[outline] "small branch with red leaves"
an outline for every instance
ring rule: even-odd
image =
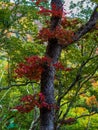
[[[29,95],[23,96],[20,100],[21,104],[13,108],[14,109],[18,110],[20,113],[27,113],[33,110],[35,106],[39,108],[44,108],[50,110],[52,109],[50,108],[58,109],[58,107],[54,104],[49,104],[45,101],[45,97],[43,93],[37,93],[39,94]]]

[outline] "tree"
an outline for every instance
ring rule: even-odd
[[[50,103],[54,104],[54,77],[55,71],[53,67],[54,66],[49,66],[48,68],[48,66],[44,69],[46,70],[42,73],[41,84],[41,92],[45,95],[46,99],[47,104],[48,103]],[[75,36],[73,37],[75,37],[72,41],[72,43],[79,40],[79,39],[94,27],[98,19],[98,14],[97,10],[98,8],[98,4],[94,10],[93,14],[91,16],[90,20],[82,27],[76,32],[75,31]],[[53,130],[54,128],[54,114],[53,110],[49,111],[50,110],[45,110],[43,107],[40,111],[41,119],[41,128],[39,129],[44,130]],[[62,45],[58,43],[58,40],[56,39],[52,39],[50,40],[49,40],[47,48],[46,55],[47,56],[51,58],[52,58],[52,62],[55,63],[57,62],[62,50]],[[56,17],[52,16],[51,21],[51,30],[54,30],[59,23],[61,19],[60,17]],[[52,3],[55,3],[56,7],[59,11],[60,8],[62,11],[62,2],[59,0],[52,0]],[[76,80],[79,80],[79,74],[78,77],[77,76]],[[70,86],[69,91],[71,88]],[[69,45],[64,45],[67,46]]]
[[[60,40],[60,35],[56,35],[59,36],[59,37],[54,37],[54,33],[50,38],[48,35],[48,45],[47,45],[45,57],[49,58],[47,61],[47,59],[45,60],[46,64],[44,64],[44,71],[42,71],[41,78],[41,94],[44,94],[41,96],[45,96],[45,103],[47,103],[49,105],[53,105],[55,104],[54,91],[54,85],[55,69],[54,65],[57,63],[60,56],[64,48],[68,48],[68,46],[70,46],[74,43],[80,40],[80,38],[86,34],[86,33],[91,31],[94,29],[98,19],[98,10],[97,12],[98,5],[97,5],[94,10],[89,20],[86,24],[81,27],[77,29],[77,30],[73,35],[70,31],[70,38],[65,41]],[[70,108],[82,86],[80,83],[85,84],[81,81],[83,80],[81,76],[83,74],[81,74],[85,66],[91,59],[96,60],[97,60],[97,56],[91,58],[93,49],[90,55],[87,55],[86,61],[84,58],[83,60],[75,73],[75,76],[73,82],[71,80],[71,85],[67,88],[66,89],[63,94],[59,95],[57,101],[57,105],[60,106],[61,102],[61,101],[68,93],[70,91],[75,87],[76,87],[74,91],[75,91],[75,93],[74,100],[67,100],[71,102],[69,102],[68,107],[63,115],[63,116],[61,119],[57,120],[58,116],[57,114],[59,110],[57,110],[53,107],[50,109],[46,107],[45,106],[40,108],[40,130],[51,130],[58,129],[63,123],[67,124],[65,123],[75,122],[76,119],[72,118],[69,118],[69,120],[64,120]],[[57,29],[57,31],[60,31],[59,26],[60,28],[61,20],[61,16],[63,12],[62,1],[60,0],[52,0],[51,2],[52,8],[53,6],[52,10],[46,10],[43,7],[44,11],[43,13],[45,13],[45,11],[47,11],[47,13],[51,13],[52,12],[52,15],[50,24],[50,28],[51,34]],[[96,66],[93,73],[93,70],[92,73],[90,76],[94,74],[98,68],[97,64]],[[52,11],[55,11],[54,10],[54,5],[56,9],[56,10],[55,10],[57,14],[54,15]],[[49,59],[52,59],[51,64],[47,64],[47,63]],[[88,76],[86,80],[87,80],[91,77]],[[64,44],[60,43],[62,42],[67,42]],[[59,93],[57,94],[60,94],[60,91],[63,91],[59,89]],[[78,83],[77,87],[75,86],[76,84],[77,83]],[[62,85],[60,82],[59,83],[59,85]],[[59,16],[57,12],[57,10],[59,13]],[[63,31],[64,32],[62,29],[61,32]],[[97,35],[97,33],[94,34]],[[82,48],[82,47],[83,46],[79,47]],[[84,82],[86,82],[85,79]],[[56,111],[56,115],[55,112],[55,110]],[[74,34],[74,38],[73,36]],[[31,129],[33,129],[32,127]],[[68,33],[67,34],[68,36]]]

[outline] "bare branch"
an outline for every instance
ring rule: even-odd
[[[74,36],[73,42],[77,41],[84,35],[92,29],[93,29],[93,28],[96,24],[98,21],[98,5],[97,5],[94,10],[89,20],[84,26],[80,27],[78,31],[75,33],[75,38]]]
[[[13,87],[25,86],[30,83],[35,83],[37,82],[33,82],[29,81],[31,82],[26,82],[22,84],[15,84],[8,86],[4,87],[0,87],[0,93],[2,90],[6,90],[9,89]]]
[[[93,113],[80,115],[81,116],[76,117],[76,120],[80,118],[88,116],[91,116],[97,113],[95,112],[93,112]]]
[[[40,117],[39,117],[34,121],[32,121],[31,125],[29,130],[35,130],[35,128],[40,119]]]
[[[64,45],[61,47],[64,48],[72,44],[77,41],[83,36],[91,30],[94,29],[95,26],[98,21],[98,6],[97,4],[88,22],[84,25],[78,29],[79,30],[74,33],[74,38],[73,36],[72,41],[69,45],[69,41],[66,45]]]

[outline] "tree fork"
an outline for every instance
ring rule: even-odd
[[[46,102],[49,104],[53,104],[55,103],[54,96],[54,82],[55,70],[53,66],[52,65],[52,64],[57,62],[62,50],[62,47],[65,47],[59,44],[57,39],[49,39],[47,48],[46,52],[46,56],[50,58],[52,58],[52,62],[51,66],[49,66],[45,65],[44,68],[44,72],[42,73],[41,80],[41,92],[45,95],[46,99]],[[40,111],[40,130],[52,130],[56,129],[54,127],[54,120],[55,116],[54,113],[54,109],[49,110],[45,108],[41,108]],[[83,36],[91,30],[96,25],[98,18],[98,13],[97,8],[98,10],[98,3],[94,10],[88,22],[83,26],[79,28],[77,32],[75,32],[75,38],[74,36],[72,43],[70,44],[72,44],[77,41]],[[52,16],[51,21],[51,25],[50,30],[53,31],[60,23],[61,19],[60,17],[56,17]],[[58,9],[58,10],[60,9],[64,9],[62,8],[62,4],[61,0],[52,0],[51,3],[55,4]],[[66,48],[69,44],[68,42],[68,45],[65,45]]]

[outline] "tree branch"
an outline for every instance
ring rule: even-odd
[[[80,115],[81,116],[76,117],[76,120],[80,118],[88,116],[91,116],[97,113],[95,112],[93,112],[93,113]]]
[[[72,41],[69,45],[69,41],[67,44],[61,46],[63,47],[61,48],[65,48],[70,45],[77,41],[83,36],[91,30],[92,30],[98,21],[98,4],[97,4],[88,22],[84,25],[78,29],[79,30],[74,33],[74,38],[73,36]]]
[[[92,29],[96,24],[98,20],[98,3],[94,10],[89,20],[86,24],[79,28],[77,32],[76,31],[75,36],[72,43],[79,40],[79,39]]]
[[[37,82],[33,82],[29,81],[31,82],[26,82],[22,84],[15,84],[8,86],[4,87],[0,87],[0,92],[3,90],[7,90],[13,87],[15,87],[24,86],[30,83],[35,83]]]
[[[35,128],[40,119],[39,116],[34,122],[33,120],[29,129],[30,130],[35,130]]]

